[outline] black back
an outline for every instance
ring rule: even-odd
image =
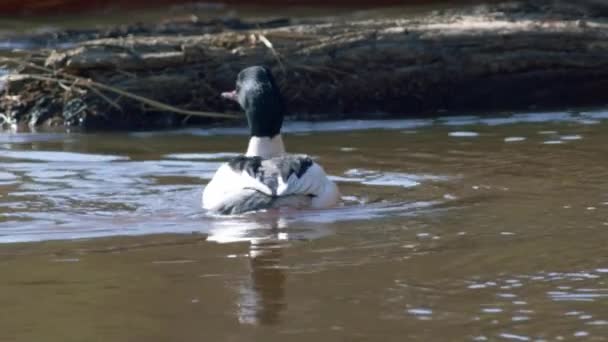
[[[280,133],[285,113],[285,104],[282,96],[271,72],[268,68],[260,66],[253,66],[242,70],[238,75],[236,84],[237,100],[245,112],[247,117],[251,136],[272,138]]]
[[[252,211],[272,208],[282,197],[276,195],[278,187],[278,177],[280,177],[286,182],[289,177],[294,174],[300,179],[314,163],[312,159],[307,156],[290,155],[266,159],[258,157],[237,156],[229,161],[229,165],[233,171],[239,173],[245,171],[251,176],[267,186],[271,191],[273,195],[269,195],[254,189],[245,188],[240,192],[240,196],[224,203],[217,211],[222,214],[239,214]],[[306,195],[312,199],[313,195]]]
[[[238,156],[232,159],[228,163],[232,170],[237,173],[246,172],[251,176],[267,186],[275,194],[278,188],[278,176],[286,183],[290,176],[294,174],[300,179],[314,163],[310,157],[302,155],[285,155],[287,156],[276,157],[268,159],[263,159],[257,156],[250,157],[246,156]]]

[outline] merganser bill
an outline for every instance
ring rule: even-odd
[[[281,129],[286,109],[283,98],[269,69],[261,66],[251,66],[238,73],[235,91],[222,93],[222,97],[237,102],[246,113],[250,134],[249,144],[245,154],[232,159],[219,168],[204,190],[202,198],[202,207],[214,213],[232,215],[267,209],[286,207],[301,209],[308,208],[321,209],[335,206],[340,201],[340,193],[335,183],[329,179],[323,168],[306,155],[287,155],[281,135]]]

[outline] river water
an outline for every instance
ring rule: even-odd
[[[344,205],[331,210],[249,215],[225,218],[209,216],[199,208],[202,189],[220,163],[245,149],[247,137],[243,128],[192,129],[161,132],[105,133],[5,133],[0,135],[0,269],[0,341],[444,341],[510,340],[515,341],[604,340],[608,334],[608,126],[608,112],[600,110],[578,113],[538,113],[481,119],[473,116],[424,120],[353,121],[317,123],[291,122],[284,127],[288,150],[313,155],[340,184]]]

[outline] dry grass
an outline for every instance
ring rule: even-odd
[[[186,116],[194,116],[212,118],[235,119],[241,119],[239,115],[221,113],[198,111],[183,109],[142,96],[105,84],[86,78],[51,69],[35,63],[27,59],[21,59],[6,57],[1,57],[0,62],[13,65],[15,69],[22,70],[28,68],[38,73],[18,73],[19,79],[30,79],[55,83],[66,92],[78,92],[82,94],[87,93],[84,89],[89,90],[116,109],[122,111],[120,104],[116,101],[109,98],[103,92],[113,93],[146,105],[154,109],[173,113]],[[3,114],[2,120],[7,121],[8,117]]]

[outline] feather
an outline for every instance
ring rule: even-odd
[[[312,207],[319,208],[333,205],[339,200],[339,194],[337,188],[333,182],[329,180],[324,170],[309,157],[302,155],[284,155],[284,156],[265,159],[257,157],[238,156],[221,166],[205,189],[203,195],[203,208],[216,212],[236,214],[248,211],[272,208],[290,203],[305,203]],[[303,197],[298,199],[287,200],[286,197]]]

